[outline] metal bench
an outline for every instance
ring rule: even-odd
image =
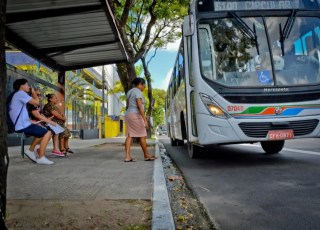
[[[24,158],[25,153],[24,151],[24,147],[26,139],[30,137],[28,135],[27,137],[24,133],[20,133],[14,132],[16,133],[12,133],[8,134],[8,137],[19,137],[20,139],[21,150],[20,155],[21,153],[21,158]]]

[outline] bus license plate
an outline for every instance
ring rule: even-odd
[[[292,139],[294,136],[293,130],[273,130],[268,132],[268,139],[271,140],[279,140]]]

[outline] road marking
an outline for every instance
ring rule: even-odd
[[[298,153],[313,155],[317,155],[320,156],[320,152],[316,152],[303,150],[299,150],[286,148],[283,148],[283,151],[288,151]],[[262,148],[261,147],[260,145],[246,144],[241,144],[239,145],[250,146],[254,147],[258,147]]]
[[[210,190],[202,186],[196,186],[202,189],[207,192],[212,192]]]
[[[288,151],[299,153],[307,154],[312,155],[316,155],[320,156],[320,153],[318,152],[309,151],[303,150],[299,150],[293,149],[283,148],[283,150]]]

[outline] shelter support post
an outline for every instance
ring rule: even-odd
[[[6,110],[6,85],[7,81],[6,70],[5,45],[5,32],[6,10],[6,0],[0,0],[0,82],[1,80],[0,89],[0,229],[7,229],[6,222],[6,206],[7,184],[7,176],[9,161],[7,143],[7,134],[6,115],[7,117]]]
[[[58,104],[60,109],[63,114],[65,114],[65,71],[60,71],[58,74],[58,86],[60,89],[61,90],[57,93],[57,97],[59,101],[59,103]]]

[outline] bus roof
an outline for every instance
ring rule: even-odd
[[[320,5],[319,0],[195,0],[197,6],[198,12],[203,13],[211,12],[216,11],[235,11],[242,10],[246,11],[255,10],[277,10],[300,9],[319,9]]]

